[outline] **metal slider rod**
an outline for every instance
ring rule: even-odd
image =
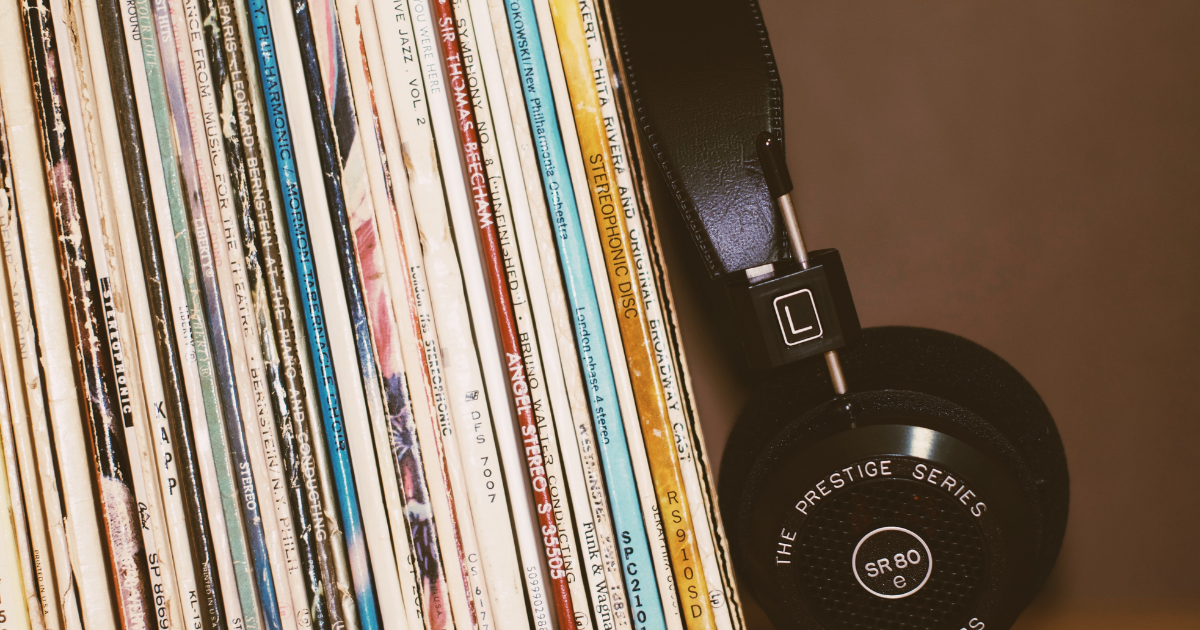
[[[793,186],[786,164],[785,157],[781,141],[767,132],[763,132],[758,139],[759,156],[770,193],[778,203],[793,254],[803,269],[809,268],[809,259],[796,212],[790,196]],[[839,395],[847,394],[847,385],[838,354],[836,350],[824,353],[834,390]]]

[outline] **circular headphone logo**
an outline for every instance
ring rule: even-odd
[[[855,547],[852,557],[852,568],[855,578],[862,587],[875,596],[887,599],[901,599],[918,591],[927,583],[932,571],[932,557],[928,546],[918,535],[907,529],[896,527],[883,527],[874,530],[864,536]]]

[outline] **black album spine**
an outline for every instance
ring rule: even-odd
[[[151,193],[146,155],[132,82],[129,55],[123,32],[123,16],[117,0],[98,0],[99,14],[122,148],[126,176],[137,234],[159,363],[163,381],[165,414],[172,428],[169,438],[174,445],[175,466],[180,478],[178,490],[182,495],[189,527],[189,541],[199,592],[195,594],[202,624],[205,630],[226,630],[226,625],[210,525],[202,487],[187,398],[182,379],[182,368],[171,321],[172,313],[167,294],[162,250],[155,227],[155,209]]]
[[[108,340],[99,332],[104,329],[101,300],[82,203],[80,181],[71,126],[68,121],[67,98],[51,13],[39,0],[25,0],[22,13],[26,45],[50,199],[52,220],[58,243],[58,256],[68,324],[75,342],[73,362],[82,390],[82,405],[108,550],[109,569],[116,587],[116,611],[123,627],[130,630],[148,629],[153,626],[150,583],[120,410],[115,396],[116,382]]]

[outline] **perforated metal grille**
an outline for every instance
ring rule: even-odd
[[[986,567],[983,540],[974,520],[963,507],[927,484],[903,480],[888,480],[857,485],[827,498],[806,520],[799,537],[797,572],[797,581],[810,609],[821,623],[830,630],[940,630],[957,620],[974,604],[984,583]],[[931,549],[933,562],[932,574],[923,588],[902,599],[884,599],[871,594],[855,579],[851,565],[854,548],[867,533],[884,526],[902,527],[917,533]]]

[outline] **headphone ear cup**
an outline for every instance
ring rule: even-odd
[[[860,342],[839,352],[847,381],[854,394],[886,390],[900,390],[932,396],[966,409],[977,424],[980,420],[988,426],[965,428],[984,442],[997,435],[1020,460],[1031,481],[1034,508],[1039,511],[1041,524],[1035,559],[1031,557],[1032,585],[1041,585],[1056,560],[1065,531],[1069,494],[1069,483],[1064,448],[1047,408],[1031,385],[1008,363],[980,345],[950,333],[915,327],[882,327],[865,329]],[[736,555],[745,533],[739,531],[752,470],[770,447],[777,447],[797,433],[794,423],[807,413],[834,400],[832,387],[823,360],[813,359],[790,366],[754,391],[727,442],[720,477],[720,506]],[[897,396],[897,413],[911,413]]]

